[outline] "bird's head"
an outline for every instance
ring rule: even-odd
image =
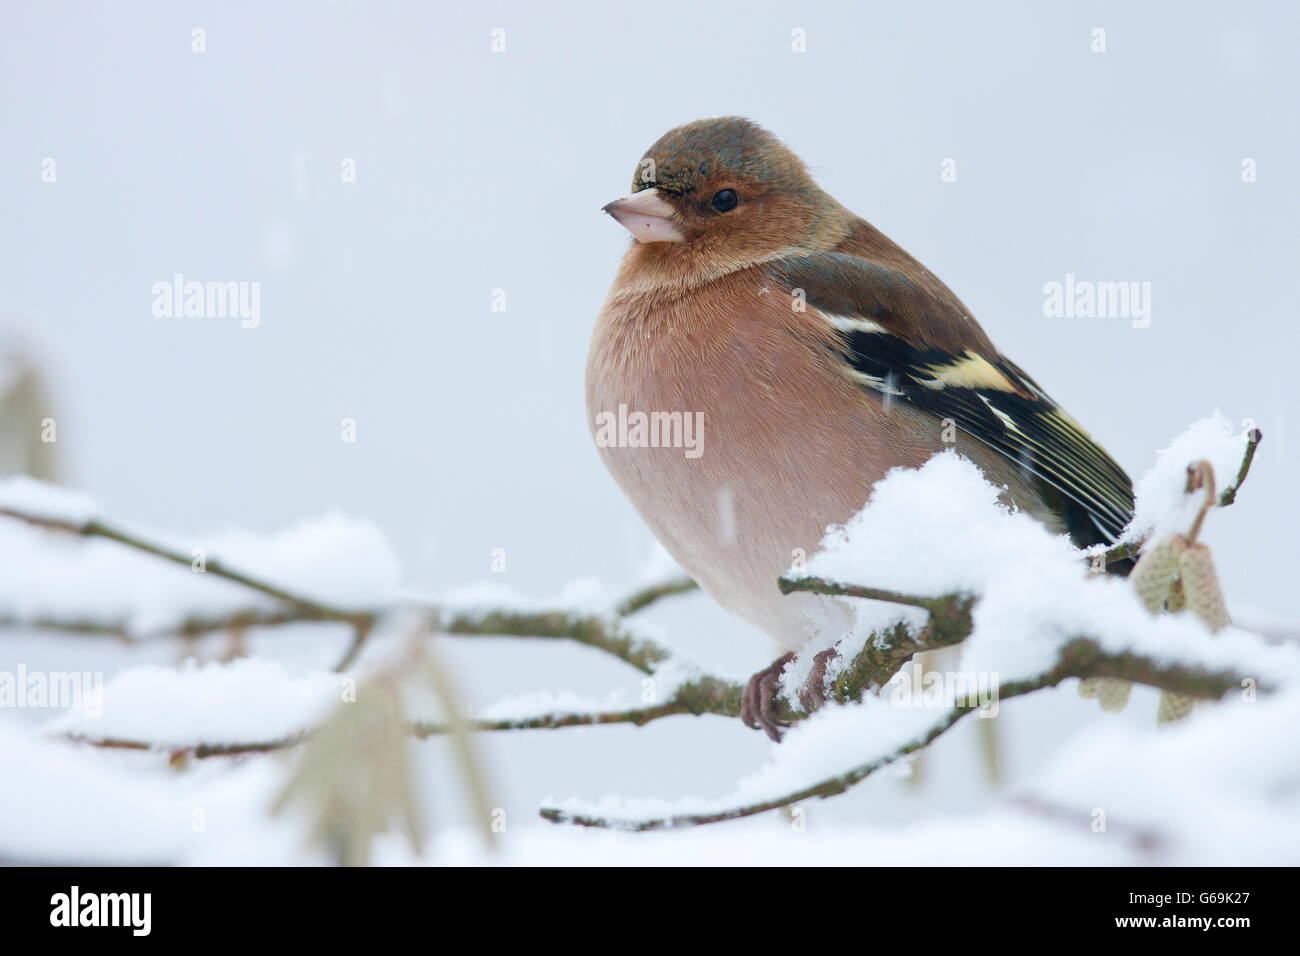
[[[634,171],[632,193],[603,207],[638,241],[633,251],[644,259],[668,263],[685,257],[705,267],[727,262],[732,267],[760,261],[792,247],[823,247],[835,241],[839,214],[848,214],[815,184],[799,157],[768,131],[743,117],[727,117],[695,121],[667,132],[647,150]]]

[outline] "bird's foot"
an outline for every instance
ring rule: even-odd
[[[794,653],[786,653],[766,668],[755,673],[749,680],[742,696],[740,719],[750,728],[763,730],[771,740],[779,742],[781,738],[781,728],[789,725],[779,719],[776,700],[780,676],[786,665],[795,657]]]
[[[826,671],[829,664],[837,655],[836,647],[832,647],[815,654],[809,674],[799,693],[800,701],[805,710],[811,713],[824,705],[828,699],[826,691]]]
[[[742,696],[740,719],[750,728],[763,730],[771,740],[779,742],[782,736],[782,728],[790,726],[788,722],[779,719],[777,699],[779,691],[778,684],[784,668],[796,655],[792,653],[787,653],[751,677]],[[808,677],[799,692],[799,700],[804,709],[809,712],[817,710],[827,702],[825,679],[828,664],[837,654],[833,647],[816,654]]]

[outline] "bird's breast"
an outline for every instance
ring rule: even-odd
[[[679,563],[723,604],[777,636],[799,630],[789,613],[799,604],[780,595],[775,579],[800,555],[814,552],[829,524],[845,521],[866,501],[871,484],[897,463],[920,464],[928,455],[898,417],[909,412],[887,414],[845,375],[833,353],[833,329],[815,313],[798,310],[790,296],[755,270],[727,277],[690,296],[663,302],[613,296],[600,316],[589,355],[587,383],[589,426],[605,464],[652,530]]]

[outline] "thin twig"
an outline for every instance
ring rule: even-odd
[[[1238,491],[1248,475],[1259,444],[1262,440],[1262,431],[1254,427],[1248,434],[1246,447],[1240,467],[1236,476],[1231,485],[1224,489],[1219,498],[1219,506],[1224,507],[1231,505],[1235,500]]]
[[[688,577],[679,577],[641,589],[628,596],[616,607],[615,612],[620,617],[628,616],[666,597],[696,590],[698,586],[694,580]]]
[[[31,619],[0,615],[0,630],[37,630],[79,635],[112,636],[129,643],[170,634],[189,638],[211,632],[334,620],[351,625],[354,637],[335,670],[344,670],[353,663],[377,622],[389,609],[342,609],[290,593],[284,589],[208,558],[206,571],[287,603],[291,606],[279,609],[244,608],[225,615],[189,617],[168,628],[148,633],[133,633],[126,621],[103,621],[42,615]],[[464,636],[489,635],[570,639],[614,655],[647,674],[670,656],[668,650],[625,629],[613,619],[562,611],[518,612],[509,611],[467,612],[426,607],[416,609],[438,622],[437,631]],[[190,556],[94,520],[80,525],[0,507],[0,516],[12,517],[43,528],[90,537],[101,537],[190,568]],[[698,586],[690,578],[677,578],[633,592],[616,606],[615,617],[626,617],[668,596],[684,593]]]
[[[641,726],[655,720],[673,716],[710,714],[735,718],[740,712],[741,684],[705,676],[684,683],[663,703],[615,711],[573,712],[555,712],[526,717],[485,720],[464,719],[465,729],[477,732],[560,729],[569,727],[626,724]],[[304,742],[309,736],[308,731],[266,741],[215,744],[201,743],[188,745],[119,738],[96,738],[81,734],[68,734],[63,738],[74,742],[102,748],[166,752],[174,759],[218,757],[270,752],[290,748]],[[446,721],[410,721],[405,725],[408,735],[420,740],[448,734],[453,730]]]
[[[619,658],[644,673],[652,674],[657,666],[670,658],[670,651],[653,641],[634,634],[615,619],[576,614],[564,611],[522,612],[492,610],[484,612],[452,612],[442,617],[436,629],[444,633],[464,636],[475,635],[495,635],[530,638],[567,639],[598,649]]]
[[[802,591],[834,596],[847,596],[882,601],[930,610],[933,606],[935,599],[883,589],[854,585],[841,584],[815,577],[783,577],[778,580],[778,585],[783,594]]]
[[[556,712],[525,717],[470,721],[468,726],[477,731],[551,730],[571,727],[622,724],[642,726],[653,721],[673,716],[713,714],[730,717],[739,716],[739,699],[742,689],[739,685],[707,677],[714,687],[705,686],[703,681],[688,685],[663,703],[616,711]],[[439,722],[418,721],[410,723],[409,730],[413,737],[422,739],[446,733],[446,726]]]
[[[1239,490],[1249,474],[1258,446],[1262,440],[1262,431],[1256,427],[1248,432],[1246,445],[1238,472],[1232,483],[1219,495],[1217,504],[1221,507],[1227,507],[1234,503]],[[1127,559],[1134,559],[1139,556],[1144,545],[1145,541],[1132,541],[1119,544],[1106,550],[1100,555],[1102,566],[1108,566]]]
[[[1138,558],[1146,541],[1142,540],[1122,543],[1106,550],[1101,556],[1103,566],[1107,567],[1120,561]]]
[[[118,528],[96,519],[80,524],[25,512],[14,508],[0,507],[0,516],[12,517],[34,526],[84,537],[111,540],[133,549],[191,569],[192,556]],[[215,558],[205,558],[202,573],[207,573],[241,585],[296,608],[305,620],[338,620],[354,624],[374,622],[371,612],[337,607],[292,592],[225,565]]]
[[[193,615],[167,626],[144,630],[132,629],[128,620],[103,620],[43,615],[32,618],[10,615],[0,615],[0,631],[32,631],[51,632],[74,636],[112,637],[129,644],[134,644],[173,637],[194,638],[213,633],[254,628],[270,628],[302,623],[348,623],[322,619],[319,615],[306,613],[298,608],[271,609],[245,608],[227,614],[217,615]],[[373,612],[377,618],[380,612]]]
[[[975,602],[974,595],[962,593],[949,594],[936,597],[916,595],[876,588],[832,582],[822,578],[810,577],[783,577],[778,580],[778,585],[783,594],[801,591],[833,596],[844,596],[881,601],[924,609],[930,612],[926,641],[930,649],[959,642],[970,632],[971,624],[970,614]]]
[[[333,669],[337,673],[342,673],[348,670],[354,663],[359,655],[361,650],[373,627],[373,617],[370,621],[354,623],[352,639],[340,660]]]
[[[67,734],[62,737],[65,741],[106,749],[165,752],[173,763],[180,763],[189,758],[200,759],[268,753],[286,749],[299,745],[309,737],[309,732],[301,732],[284,737],[260,741],[217,743],[180,744],[113,737],[98,738],[80,734]]]
[[[1240,685],[1240,676],[1226,672],[1209,672],[1193,666],[1160,663],[1134,653],[1104,653],[1095,641],[1079,638],[1066,645],[1061,654],[1062,664],[1039,680],[1001,686],[999,695],[1002,700],[1052,686],[1069,677],[1116,677],[1201,699],[1215,699]],[[739,717],[743,685],[711,676],[702,676],[681,684],[665,702],[618,711],[556,712],[527,717],[465,721],[466,729],[487,732],[630,724],[638,726],[671,716],[712,714],[732,718]],[[891,630],[882,642],[871,641],[835,680],[831,697],[842,702],[857,700],[866,690],[881,687],[916,653],[949,645],[951,637],[943,637],[944,643],[933,643],[929,627],[918,636],[901,623]],[[306,732],[275,740],[184,745],[112,738],[96,739],[80,735],[69,737],[79,742],[101,747],[164,751],[172,755],[172,760],[264,753],[296,746],[308,738]],[[416,720],[407,724],[407,731],[418,740],[444,734],[450,729],[442,722]],[[793,722],[810,716],[781,702],[780,719]],[[931,738],[894,754],[879,767],[928,744]],[[970,708],[956,708],[950,722],[933,735],[941,734]],[[765,806],[741,815],[750,815],[772,808]],[[853,783],[879,768],[874,766]],[[962,601],[955,601],[949,606],[962,608]],[[604,824],[589,822],[582,825],[599,826]],[[801,791],[793,800],[807,796]]]
[[[961,704],[945,712],[936,722],[912,740],[839,774],[776,797],[718,811],[639,819],[625,819],[589,814],[575,814],[556,807],[544,807],[538,812],[547,821],[588,827],[640,831],[674,829],[717,823],[753,816],[813,798],[837,796],[879,770],[928,746],[966,715],[980,708],[978,704]],[[1118,677],[1203,699],[1217,699],[1241,686],[1242,677],[1235,673],[1161,663],[1129,652],[1113,653],[1104,651],[1096,641],[1077,637],[1063,647],[1055,667],[1038,677],[1001,685],[998,696],[999,702],[1055,686],[1067,678],[1097,676]]]

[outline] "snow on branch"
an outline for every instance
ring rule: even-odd
[[[998,701],[1054,687],[1067,679],[1112,679],[1144,684],[1186,699],[1221,700],[1246,686],[1265,691],[1300,687],[1300,654],[1229,626],[1216,634],[1191,615],[1151,615],[1127,582],[1088,571],[1090,556],[1000,501],[999,493],[970,462],[949,451],[913,471],[897,470],[877,485],[867,506],[845,526],[829,530],[821,551],[779,581],[784,593],[807,592],[848,605],[857,623],[824,675],[828,707],[811,715],[789,700],[778,703],[781,720],[796,726],[766,767],[721,800],[558,802],[541,810],[549,821],[640,830],[688,826],[741,818],[815,797],[832,796],[928,745],[970,713],[987,711],[989,700],[949,699],[939,707],[893,707],[885,699],[905,666],[918,653],[960,645],[967,670],[996,677]],[[400,720],[399,734],[423,738],[452,731],[546,729],[626,723],[640,725],[674,715],[739,716],[744,685],[702,672],[651,637],[634,616],[656,601],[694,588],[690,579],[674,578],[647,587],[604,609],[579,610],[490,597],[411,601],[390,580],[375,588],[380,600],[339,603],[314,581],[283,584],[265,554],[246,541],[228,551],[251,560],[205,559],[206,574],[254,595],[251,603],[226,592],[220,602],[200,602],[201,611],[157,610],[144,618],[161,634],[306,622],[341,622],[354,628],[355,639],[339,669],[350,667],[367,635],[399,616],[418,633],[507,636],[581,643],[656,677],[662,699],[630,708],[560,697],[516,701],[440,720]],[[117,704],[92,723],[71,712],[49,729],[87,743],[200,757],[273,751],[299,746],[324,725],[318,697],[289,689],[290,678],[260,671],[258,680],[286,685],[268,711],[282,714],[252,727],[173,720],[237,671],[214,677],[209,667],[160,676],[127,669],[105,691]],[[1231,435],[1222,420],[1210,418],[1173,443],[1139,485],[1137,517],[1104,562],[1142,553],[1144,543],[1203,520],[1206,504],[1187,483],[1187,468],[1193,461],[1236,477],[1215,501],[1231,505],[1249,470],[1261,434]],[[0,513],[46,531],[69,533],[197,571],[195,552],[105,522],[92,503],[27,483],[0,482]],[[34,602],[0,592],[0,627],[141,636],[140,616],[127,607],[108,617],[88,612],[59,620],[55,594]],[[137,690],[148,679],[167,683],[169,733],[158,737],[149,714],[131,713],[132,704],[159,696]],[[302,541],[272,549],[280,561],[303,556]],[[305,679],[319,697],[339,675],[322,674]],[[352,526],[327,538],[336,545],[358,535]]]
[[[542,808],[544,819],[593,827],[652,831],[733,820],[841,792],[930,744],[968,714],[989,708],[989,700],[951,700],[939,712],[879,706],[880,697],[862,699],[863,691],[883,692],[914,653],[962,643],[967,671],[993,677],[999,702],[1056,686],[1068,678],[1142,683],[1187,700],[1219,700],[1232,693],[1300,686],[1300,656],[1293,647],[1271,647],[1253,634],[1211,627],[1194,617],[1153,616],[1125,581],[1085,573],[1070,542],[999,502],[998,493],[969,462],[951,453],[936,457],[919,470],[894,472],[878,485],[868,506],[844,527],[830,530],[819,554],[780,581],[783,592],[806,591],[833,599],[865,599],[857,606],[861,635],[839,642],[839,669],[828,672],[828,699],[854,705],[815,714],[776,751],[772,765],[726,799],[666,802],[608,799],[592,803],[571,799]],[[1144,540],[1165,533],[1174,520],[1191,519],[1193,542],[1210,504],[1230,504],[1262,436],[1255,430],[1237,440],[1217,420],[1199,424],[1166,451],[1144,486],[1133,533]],[[1227,447],[1234,447],[1232,496],[1205,498],[1206,477]],[[816,750],[819,765],[827,753],[844,753],[835,773],[788,773],[800,751]],[[919,635],[880,603],[923,609],[929,618]],[[830,724],[837,732],[814,734],[813,728]],[[884,586],[847,583],[857,576]],[[1202,454],[1189,474],[1188,454]],[[800,742],[818,739],[818,749]]]
[[[181,551],[105,522],[86,511],[69,511],[62,509],[68,499],[61,490],[24,478],[8,479],[7,487],[0,491],[0,516],[12,517],[41,528],[112,541],[175,564],[218,577],[259,593],[288,606],[306,620],[337,620],[352,624],[373,623],[368,613],[339,607],[297,593],[226,565],[218,559]]]
[[[541,815],[551,822],[640,831],[679,828],[738,819],[797,804],[811,798],[836,796],[882,769],[926,747],[964,717],[989,706],[986,701],[959,702],[917,727],[914,710],[899,720],[899,711],[890,707],[872,708],[872,733],[878,737],[881,725],[896,723],[900,730],[859,764],[808,785],[748,801],[744,790],[724,800],[661,805],[651,801],[605,801],[600,804],[569,801],[541,808]],[[1170,660],[1131,651],[1107,650],[1099,640],[1076,636],[1061,645],[1056,665],[1041,673],[1000,684],[996,693],[999,702],[1057,686],[1066,679],[1108,678],[1130,681],[1198,700],[1218,700],[1246,686],[1269,691],[1277,680],[1260,681],[1218,661],[1225,656],[1240,656],[1269,670],[1284,673],[1293,684],[1300,685],[1300,655],[1289,648],[1269,648],[1252,635],[1241,633],[1230,644],[1202,657],[1195,652],[1205,650],[1193,644],[1187,660]],[[934,603],[928,633],[943,635],[938,639],[911,639],[904,625],[880,645],[871,641],[832,683],[831,699],[857,706],[840,709],[856,712],[864,690],[885,688],[915,653],[959,643],[970,635],[970,599],[953,597]],[[834,585],[817,578],[784,581],[787,589],[888,600],[876,589]],[[813,715],[810,724],[834,723],[837,731],[816,738],[841,751],[845,723],[833,712]],[[858,740],[869,729],[855,718],[852,727]],[[778,747],[774,767],[781,768],[785,751]],[[792,721],[809,715],[788,713]],[[792,735],[796,749],[803,738]]]

